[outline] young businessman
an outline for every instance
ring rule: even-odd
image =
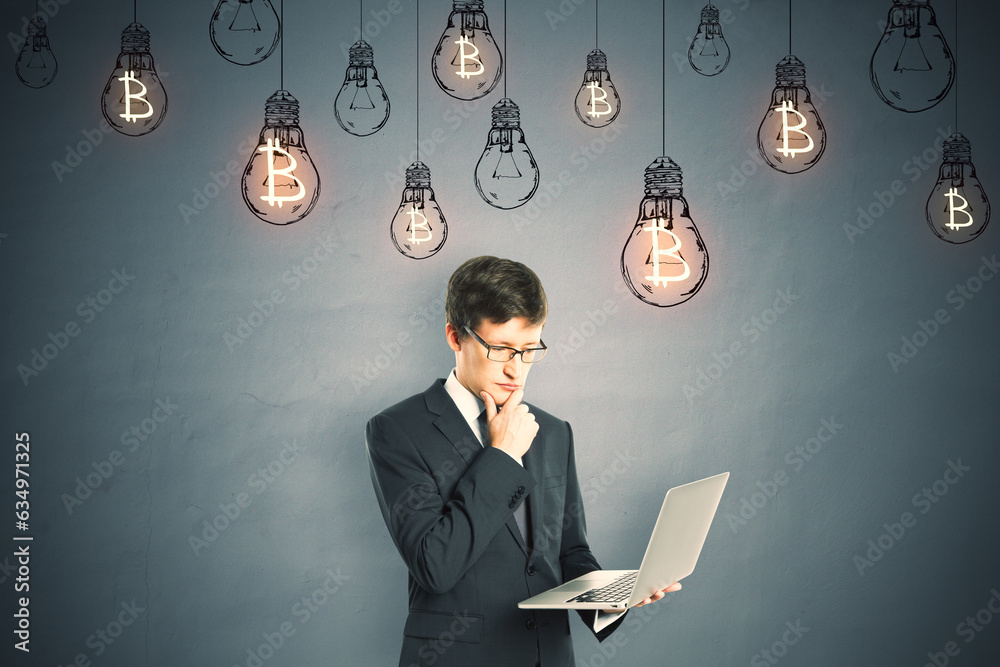
[[[541,336],[548,309],[545,294],[537,275],[519,262],[486,256],[465,261],[448,281],[445,335],[457,361],[453,372],[424,391],[380,412],[367,423],[366,442],[373,484],[384,520],[409,572],[409,613],[405,626],[399,666],[572,667],[574,658],[566,610],[520,610],[517,602],[600,567],[588,544],[570,424],[523,402],[525,380],[531,368],[546,355]],[[580,614],[601,641],[620,625],[623,613],[586,612]],[[643,601],[648,603],[681,586],[677,584]]]

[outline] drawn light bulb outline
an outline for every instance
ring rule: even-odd
[[[28,24],[26,38],[15,64],[15,71],[19,80],[25,85],[32,88],[41,88],[50,84],[56,76],[58,66],[47,35],[47,26],[45,20],[41,16],[35,15]]]
[[[587,55],[587,67],[582,84],[575,98],[574,107],[578,118],[586,125],[596,128],[604,127],[616,119],[621,109],[620,97],[607,69],[607,57],[601,50],[595,49]]]
[[[209,23],[210,38],[215,49],[223,58],[235,64],[249,66],[263,61],[273,53],[280,38],[280,20],[271,0],[219,0]]]
[[[167,99],[166,92],[155,69],[150,49],[150,32],[137,22],[133,22],[123,30],[121,52],[118,57],[115,68],[108,80],[102,95],[102,111],[105,118],[115,130],[128,136],[139,136],[147,134],[157,128],[167,112]]]
[[[432,56],[432,73],[440,88],[452,97],[468,101],[481,98],[490,93],[496,86],[500,79],[504,64],[500,51],[490,31],[482,0],[453,0],[453,8],[449,16],[447,25]]]
[[[446,242],[448,231],[447,222],[436,200],[431,184],[430,170],[423,162],[415,161],[405,171],[405,185],[400,203],[390,225],[390,233],[394,245],[399,252],[412,259],[425,259],[437,253]]]
[[[359,39],[349,50],[349,62],[344,81],[334,103],[336,120],[345,131],[356,136],[368,136],[380,130],[388,119],[390,111],[389,99],[378,77],[374,64],[373,49],[364,39]]]
[[[632,293],[644,302],[659,307],[675,306],[686,301],[699,291],[708,275],[709,258],[706,246],[690,215],[688,203],[683,196],[681,168],[668,156],[660,156],[645,169],[645,196],[640,204],[638,218],[622,251],[620,267],[623,278]]]
[[[265,123],[260,133],[257,145],[246,166],[242,179],[242,192],[245,203],[258,218],[273,225],[288,225],[303,219],[314,208],[320,193],[320,176],[306,148],[303,132],[299,124],[299,103],[287,90],[279,89],[265,102]]]
[[[954,244],[961,244],[974,240],[985,230],[990,218],[990,203],[976,174],[975,168],[971,160],[971,143],[962,133],[954,133],[944,141],[942,149],[943,158],[938,177],[925,206],[926,221],[931,230],[939,239]]]
[[[701,20],[696,34],[692,41],[687,54],[689,63],[696,72],[705,76],[714,76],[724,71],[730,62],[731,50],[723,34],[719,19],[720,11],[710,2],[701,10]]]
[[[520,109],[510,98],[503,98],[492,108],[492,124],[485,149],[478,162],[475,171],[476,188],[483,200],[492,206],[502,209],[512,209],[525,204],[537,190],[540,180],[540,174],[520,126]]]
[[[811,98],[806,82],[805,66],[795,55],[788,55],[776,65],[776,85],[772,93],[770,104],[758,130],[758,147],[762,156],[772,168],[783,173],[799,173],[815,165],[825,150],[827,138],[825,129]]]
[[[893,0],[883,34],[872,56],[869,69],[872,86],[880,98],[892,108],[909,113],[924,111],[938,104],[949,93],[955,77],[955,60],[937,23],[935,13],[928,0]]]

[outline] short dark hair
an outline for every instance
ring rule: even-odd
[[[447,321],[457,329],[461,338],[466,337],[465,326],[475,329],[484,319],[499,324],[503,324],[515,317],[523,317],[533,326],[543,324],[547,318],[548,307],[546,296],[538,276],[528,267],[516,261],[489,256],[480,256],[468,260],[458,267],[448,282],[445,313]]]

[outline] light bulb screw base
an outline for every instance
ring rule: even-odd
[[[129,24],[123,31],[121,40],[122,44],[122,53],[150,53],[150,32],[140,24],[136,22]]]
[[[453,0],[453,11],[458,12],[464,12],[483,11],[484,8],[484,4],[483,0]]]
[[[795,55],[788,55],[776,65],[776,85],[779,87],[805,87],[806,83],[806,72],[805,65]]]
[[[350,47],[349,52],[349,67],[373,67],[374,63],[373,52],[373,48],[364,39],[359,39],[355,44]]]
[[[587,70],[607,70],[607,57],[604,52],[599,49],[595,49],[587,55]]]
[[[520,128],[519,112],[519,108],[510,98],[502,98],[492,109],[492,124],[494,128]]]
[[[701,10],[701,23],[719,23],[720,11],[713,5],[710,3]]]
[[[645,194],[649,197],[678,197],[683,195],[682,180],[682,170],[670,157],[660,156],[645,169]]]
[[[27,26],[27,32],[26,37],[29,39],[33,37],[46,37],[47,25],[44,19],[40,16],[35,15],[29,22]]]
[[[942,149],[943,161],[947,163],[971,163],[971,142],[963,135],[959,133],[955,133],[948,137],[943,143]]]
[[[297,126],[299,122],[299,102],[287,91],[282,89],[277,91],[266,100],[265,107],[265,126]]]
[[[409,166],[405,172],[405,188],[431,188],[431,176],[429,167],[420,161],[416,161]]]

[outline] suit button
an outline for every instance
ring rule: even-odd
[[[537,569],[533,566],[535,565],[529,565],[526,571],[527,575],[532,576],[535,574],[536,570]]]
[[[526,623],[526,628],[530,630],[534,630],[537,626],[535,621],[533,620],[535,619],[529,619]]]
[[[525,489],[525,487],[523,486],[519,486],[517,489],[517,494],[520,495],[524,493]]]
[[[512,498],[508,505],[511,509],[515,508],[516,504],[517,504],[516,500]]]

